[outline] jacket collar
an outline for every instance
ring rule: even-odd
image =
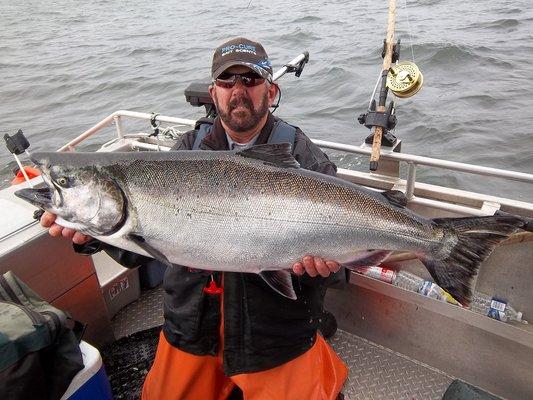
[[[201,142],[199,148],[203,150],[230,150],[225,131],[220,121],[220,117],[218,115],[213,122],[213,127],[211,131]],[[267,119],[255,143],[256,145],[267,143],[275,123],[276,119],[269,111]]]

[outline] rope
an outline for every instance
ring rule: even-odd
[[[175,126],[169,126],[161,130],[160,134],[167,138],[172,139],[180,139],[183,133],[178,130],[177,130]]]

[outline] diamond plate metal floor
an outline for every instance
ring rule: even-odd
[[[440,400],[454,378],[440,371],[355,335],[339,330],[330,342],[339,355],[347,365],[350,371],[348,379],[343,390],[346,399],[359,400]]]
[[[440,400],[454,378],[440,371],[355,335],[339,330],[330,342],[334,348],[349,368],[350,372],[343,390],[346,400]],[[163,291],[160,287],[142,293],[141,298],[127,306],[116,315],[112,322],[116,339],[163,324]]]
[[[145,330],[163,324],[163,288],[160,286],[154,289],[145,290],[141,293],[141,297],[124,308],[113,318],[112,325],[116,340],[136,332]]]

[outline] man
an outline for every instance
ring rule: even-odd
[[[336,399],[347,375],[347,369],[332,349],[317,332],[323,312],[323,302],[327,277],[340,268],[336,261],[308,256],[292,265],[295,276],[293,280],[297,300],[290,300],[275,292],[258,275],[241,273],[210,273],[180,266],[168,267],[164,281],[165,320],[154,362],[143,387],[143,399],[226,399],[237,386],[247,400],[286,399]],[[334,164],[299,130],[274,117],[269,111],[278,94],[278,87],[272,81],[272,69],[265,50],[260,44],[244,38],[236,38],[218,47],[213,55],[212,74],[213,82],[209,89],[219,115],[212,123],[186,133],[177,149],[223,150],[248,148],[253,145],[289,140],[293,146],[293,155],[303,168],[334,175],[336,171]],[[50,227],[50,235],[71,237],[79,251],[89,253],[106,246],[87,242],[88,238],[80,233],[56,226],[53,215],[45,213],[41,224]],[[138,266],[142,257],[116,249],[106,250],[126,266]]]

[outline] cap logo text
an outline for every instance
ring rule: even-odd
[[[222,48],[221,49],[221,56],[225,56],[234,52],[249,53],[256,55],[256,47],[252,45],[246,44],[240,43],[242,44],[234,44],[226,46]]]

